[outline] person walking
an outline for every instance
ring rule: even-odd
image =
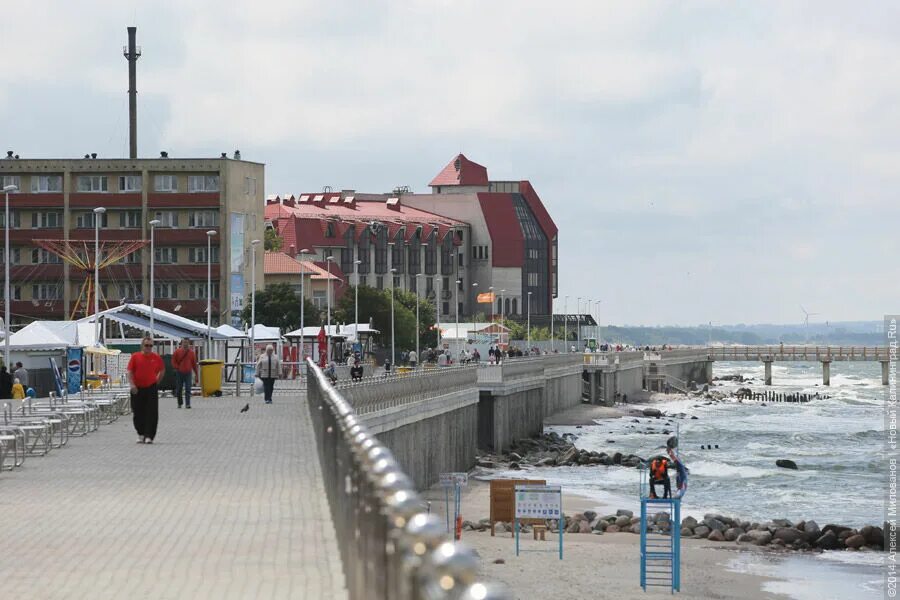
[[[161,357],[153,351],[153,339],[146,335],[141,341],[141,351],[133,353],[126,368],[129,376],[131,395],[131,403],[134,427],[138,435],[137,443],[152,444],[156,436],[158,423],[158,386],[165,372],[165,366]]]
[[[199,379],[197,358],[191,347],[191,343],[188,338],[184,338],[179,348],[174,351],[172,358],[172,365],[175,370],[175,391],[177,399],[177,408],[182,408],[183,400],[186,409],[191,409],[191,398],[192,374]]]
[[[410,350],[408,356],[408,361],[412,369],[417,368],[418,358],[417,354],[415,350]]]
[[[29,374],[27,370],[23,366],[22,362],[16,362],[16,369],[13,375],[14,378],[18,378],[23,387],[28,387],[28,378]]]
[[[15,378],[11,390],[12,399],[17,400],[22,400],[26,397],[25,389],[18,378]]]
[[[256,374],[263,382],[265,404],[271,404],[274,387],[274,382],[278,378],[281,371],[281,362],[277,355],[274,354],[274,347],[270,344],[266,346],[265,353],[260,356],[256,364]]]
[[[12,398],[12,390],[13,380],[11,375],[8,371],[5,365],[0,367],[0,400]]]

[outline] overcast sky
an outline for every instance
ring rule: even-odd
[[[486,166],[492,179],[529,179],[560,228],[560,301],[568,294],[571,313],[577,296],[601,299],[601,323],[676,324],[802,321],[801,304],[825,321],[880,319],[885,312],[900,310],[900,205],[900,2],[654,2],[458,0],[356,1],[256,0],[252,2],[95,0],[3,1],[4,26],[0,41],[0,142],[25,157],[127,156],[127,66],[122,54],[127,25],[138,25],[139,152],[143,156],[213,156],[239,148],[244,158],[266,163],[266,193],[314,191],[325,185],[382,193],[402,184],[424,193],[428,182],[458,151]]]

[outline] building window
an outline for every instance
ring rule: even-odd
[[[141,225],[141,211],[121,211],[119,214],[119,222],[120,228],[139,228]]]
[[[177,299],[177,283],[155,283],[154,290],[155,299]]]
[[[193,211],[189,213],[189,227],[200,227],[204,228],[209,227],[216,227],[218,224],[218,211],[213,211],[205,210],[203,211]]]
[[[401,280],[400,276],[393,276],[393,280],[392,285],[393,283],[393,288],[399,288],[401,285]]]
[[[207,283],[191,283],[189,287],[189,298],[193,300],[198,299],[207,299]],[[212,299],[219,299],[219,285],[217,282],[213,282],[212,287]]]
[[[154,178],[154,191],[159,192],[177,192],[177,175],[156,175]]]
[[[128,176],[119,176],[119,192],[140,192],[142,189],[142,175],[130,175]]]
[[[432,275],[436,273],[437,253],[437,249],[432,240],[432,242],[426,245],[424,250],[425,258],[425,265],[424,269],[426,274]]]
[[[488,259],[489,257],[489,246],[484,246],[484,259]]]
[[[137,264],[141,262],[140,258],[140,252],[135,251],[125,256],[115,264]]]
[[[157,211],[155,214],[154,219],[159,220],[161,224],[156,227],[178,228],[178,213],[174,211]]]
[[[32,264],[61,264],[61,258],[57,255],[42,248],[34,248],[32,251]]]
[[[216,175],[190,175],[188,178],[188,192],[192,193],[197,192],[215,192],[219,191],[219,177]]]
[[[404,273],[403,264],[403,248],[396,243],[391,246],[391,267],[397,270],[398,273]]]
[[[207,250],[208,252],[208,247],[193,247],[189,248],[189,262],[197,264],[207,264],[208,262],[217,263],[219,262],[219,246],[212,246],[212,259],[209,261]]]
[[[431,295],[434,291],[434,278],[432,277],[426,277],[426,295]]]
[[[155,262],[161,264],[174,263],[178,262],[177,248],[173,247],[155,247],[154,258]]]
[[[245,177],[244,184],[244,191],[245,195],[255,196],[257,193],[257,179],[252,177]]]
[[[95,228],[95,213],[91,212],[81,212],[76,214],[76,221],[75,226],[82,229],[87,228]],[[107,213],[101,213],[100,226],[104,228],[108,226],[108,222]]]
[[[21,227],[21,213],[17,210],[10,210],[10,228],[17,228]],[[5,211],[0,211],[0,228],[5,228]]]
[[[59,300],[62,294],[60,284],[32,284],[32,298],[36,300]]]
[[[11,248],[10,251],[11,259],[10,264],[18,264],[21,260],[21,253],[20,248]],[[5,249],[0,245],[0,264],[6,263]]]
[[[511,308],[512,314],[518,314],[517,298],[513,298],[511,304]]]
[[[478,253],[481,247],[477,246],[472,246],[472,256],[473,260],[474,260],[479,258]]]
[[[3,188],[12,185],[16,186],[18,189],[13,193],[21,191],[20,176],[16,175],[7,175],[5,176],[0,176],[0,188]]]
[[[62,228],[62,213],[60,212],[50,211],[52,212],[36,212],[32,213],[32,228]]]
[[[376,276],[376,289],[381,290],[383,290],[384,286],[384,277],[382,276]]]
[[[62,175],[46,175],[44,176],[31,176],[31,189],[32,193],[47,193],[62,192]]]
[[[539,273],[528,273],[527,276],[528,287],[537,287],[539,284]]]
[[[447,302],[442,302],[442,314],[449,314],[449,303]]]
[[[21,285],[12,285],[10,293],[11,295],[11,300],[22,300],[21,293]]]
[[[327,306],[327,302],[326,291],[313,291],[312,298],[312,302],[317,308],[322,309]]]
[[[121,300],[129,300],[142,299],[142,291],[140,283],[119,283],[117,287],[118,295]]]
[[[418,277],[413,276],[409,278],[410,284],[409,291],[415,293],[417,293],[417,289]]]
[[[77,177],[77,192],[108,192],[108,176],[93,175],[87,176],[83,175]]]
[[[340,266],[341,270],[345,273],[349,273],[353,271],[353,248],[340,248]]]

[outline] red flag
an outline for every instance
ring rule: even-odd
[[[324,326],[322,326],[317,336],[317,340],[319,355],[319,366],[325,369],[327,360],[327,338]]]

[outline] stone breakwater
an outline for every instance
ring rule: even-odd
[[[578,438],[572,434],[565,434],[561,436],[554,431],[534,438],[521,439],[514,442],[508,453],[499,455],[486,455],[478,457],[476,463],[478,467],[489,468],[504,466],[512,470],[518,470],[525,465],[538,467],[588,465],[618,465],[630,467],[639,467],[644,459],[633,454],[594,452],[576,448],[572,440]]]
[[[753,523],[716,514],[706,514],[701,522],[690,516],[682,520],[680,534],[682,538],[705,539],[715,542],[733,542],[739,545],[763,547],[767,550],[777,552],[803,551],[820,552],[827,550],[870,551],[882,551],[884,544],[884,527],[874,526],[865,526],[859,529],[830,524],[820,527],[814,520],[802,521],[795,524],[785,519],[777,519],[764,523]],[[614,514],[600,516],[591,510],[565,517],[564,525],[566,534],[583,534],[640,533],[640,517],[635,516],[631,510],[620,509]],[[648,532],[667,534],[673,529],[669,513],[659,512],[648,517]],[[486,518],[478,521],[463,521],[463,531],[487,531],[490,527],[490,521]],[[494,530],[500,533],[513,532],[513,523],[497,523]],[[548,529],[554,533],[558,527],[558,520],[549,520]],[[521,534],[532,531],[528,524],[520,527]]]

